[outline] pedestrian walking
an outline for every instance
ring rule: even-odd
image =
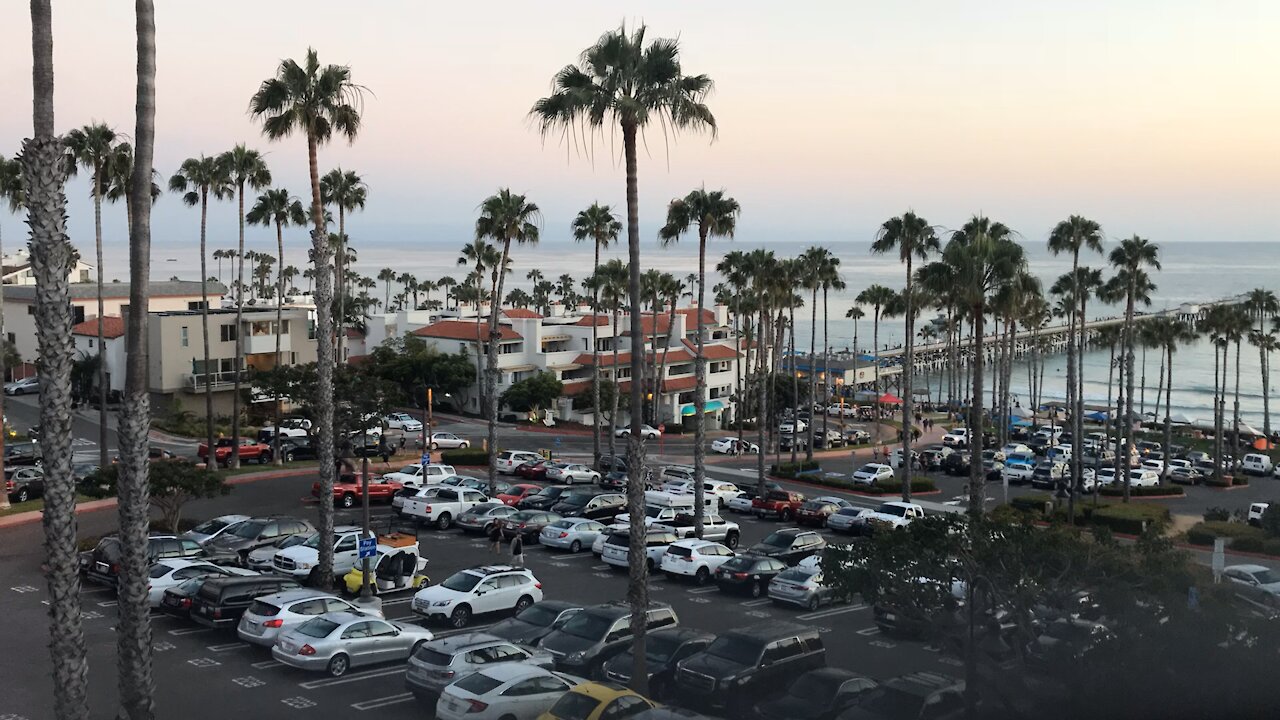
[[[501,543],[502,539],[501,526],[500,522],[495,522],[491,527],[488,533],[488,537],[490,545],[490,552],[495,555],[499,555],[501,551]]]
[[[517,533],[513,539],[510,546],[512,558],[512,564],[517,567],[524,568],[523,547],[522,535]]]
[[[880,457],[880,451],[878,447],[874,447],[873,450],[873,463],[879,463]]]

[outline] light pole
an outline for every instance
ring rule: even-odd
[[[430,463],[430,439],[432,431],[433,419],[433,413],[432,409],[433,401],[433,389],[429,387],[426,390],[426,412],[425,417],[426,421],[423,425],[422,432],[422,454],[420,459],[421,469],[422,483],[424,486],[427,482],[428,467]]]

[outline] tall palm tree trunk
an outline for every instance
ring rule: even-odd
[[[236,468],[240,466],[239,448],[241,403],[241,370],[243,362],[243,334],[242,321],[244,301],[241,293],[236,309],[235,346],[231,427],[232,448],[228,455],[228,468]],[[244,205],[245,183],[242,179],[238,184],[238,227],[239,231],[237,269],[237,281],[243,289],[244,271],[245,215]]]
[[[58,720],[82,720],[88,717],[87,694],[88,671],[81,615],[80,585],[76,547],[75,489],[71,474],[71,417],[70,376],[73,352],[68,281],[74,253],[67,236],[65,184],[67,171],[62,140],[54,135],[52,20],[49,0],[32,0],[33,104],[33,137],[23,142],[22,163],[27,200],[32,269],[36,279],[36,306],[39,373],[42,379],[40,399],[43,463],[47,475],[42,520],[45,533],[46,573],[49,596],[50,653],[53,667],[54,713]]]
[[[1240,462],[1240,385],[1241,363],[1241,336],[1237,335],[1235,339],[1235,374],[1233,408],[1232,443],[1232,455],[1233,463]],[[1233,474],[1235,472],[1233,464]]]
[[[789,308],[788,337],[789,372],[792,383],[792,405],[793,425],[790,463],[795,464],[797,460],[798,444],[800,437],[798,430],[798,424],[801,420],[799,414],[800,403],[798,374],[796,370],[795,331],[795,305],[793,301]],[[813,425],[811,412],[809,426]]]
[[[644,353],[631,349],[631,432],[628,438],[628,458],[629,480],[627,488],[630,531],[629,536],[629,571],[628,598],[631,608],[631,624],[633,661],[631,687],[641,694],[647,694],[648,686],[645,652],[646,611],[648,607],[648,569],[646,563],[646,539],[642,507],[644,495],[643,470],[643,449],[640,441],[642,392],[639,380],[643,371]],[[624,120],[622,124],[626,167],[627,235],[628,240],[630,320],[631,338],[643,337],[639,310],[641,303],[640,280],[640,234],[638,212],[637,147],[637,127],[634,122]]]
[[[339,240],[336,254],[335,271],[335,291],[338,297],[339,307],[337,322],[337,362],[345,363],[345,359],[346,296],[346,285],[347,239],[345,233],[345,207],[342,202],[338,202],[339,228]]]
[[[277,304],[275,335],[275,368],[280,368],[282,363],[281,336],[283,331],[282,314],[285,287],[284,278],[284,251],[283,246],[282,223],[276,222],[278,254]],[[277,396],[274,400],[274,411],[275,431],[272,438],[272,456],[274,464],[281,466],[284,462],[280,452],[280,443],[282,416],[282,400]]]
[[[810,421],[808,425],[808,443],[806,449],[806,460],[813,460],[815,430],[816,431],[817,416],[811,408],[817,404],[817,378],[818,372],[816,364],[817,310],[817,291],[821,281],[815,280],[811,295],[811,312],[809,362],[809,391]],[[825,419],[825,405],[822,415]]]
[[[734,360],[735,374],[735,405],[733,409],[733,416],[737,429],[738,448],[743,447],[743,437],[744,433],[743,422],[744,408],[746,407],[742,373],[742,360],[743,354],[740,312],[739,292],[735,291],[733,297],[733,338],[735,345],[735,356]],[[749,351],[749,343],[746,351]]]
[[[828,431],[828,414],[825,410],[826,404],[830,401],[831,395],[830,389],[832,384],[829,366],[829,317],[828,298],[829,286],[824,282],[823,287],[823,337],[824,337],[822,362],[824,379],[823,388],[823,400],[819,403],[812,398],[811,400],[815,405],[819,404],[823,406],[822,414],[824,439]]]
[[[762,303],[758,313],[759,332],[757,339],[756,359],[757,371],[756,375],[758,399],[758,404],[756,416],[758,450],[757,455],[757,467],[758,473],[757,492],[762,498],[766,492],[765,457],[767,451],[766,436],[766,428],[769,412],[769,392],[770,387],[766,373],[766,366],[768,350],[767,329],[769,310],[766,304]]]
[[[695,537],[702,538],[705,512],[704,503],[704,490],[706,442],[706,410],[707,366],[705,354],[705,336],[703,318],[705,303],[706,277],[706,246],[707,230],[700,221],[699,226],[699,242],[696,319],[695,324],[696,331],[695,386],[694,401],[695,409],[694,466]],[[632,272],[639,272],[638,268]]]
[[[104,280],[102,233],[102,214],[101,179],[102,169],[99,162],[94,164],[92,181],[93,185],[94,221],[95,229],[97,314],[98,318],[96,335],[98,364],[97,371],[99,410],[98,426],[99,434],[99,467],[108,467],[108,447],[107,400],[108,392],[106,374],[106,361],[104,343],[104,300],[103,296]]]
[[[657,387],[655,391],[654,415],[657,422],[663,422],[660,412],[660,406],[659,402],[662,398],[665,392],[665,387],[667,371],[667,358],[670,347],[670,343],[663,348],[661,366],[656,381]],[[674,327],[676,311],[676,298],[672,298],[669,313],[669,327]]]
[[[207,454],[206,465],[210,467],[216,466],[216,459],[214,431],[214,417],[210,367],[209,299],[207,287],[206,247],[207,231],[208,189],[206,185],[200,188],[201,200],[200,241],[201,269],[201,289],[202,301],[201,305],[203,352],[203,365],[202,372],[204,383],[204,395],[206,411],[205,421]],[[219,260],[220,272],[221,277],[221,260]]]
[[[1168,342],[1165,347],[1166,364],[1167,370],[1164,376],[1165,388],[1165,407],[1163,447],[1165,461],[1162,468],[1161,479],[1162,484],[1167,483],[1169,471],[1171,466],[1169,460],[1172,455],[1170,449],[1172,441],[1171,406],[1172,377],[1174,342]]]
[[[612,347],[613,387],[612,406],[609,418],[610,422],[609,435],[609,454],[616,459],[616,442],[617,415],[621,391],[622,393],[618,359],[618,345],[619,305],[615,298],[612,310],[612,326],[613,330]]]
[[[983,380],[984,354],[983,350],[984,330],[984,310],[980,305],[973,308],[971,343],[973,355],[972,394],[968,427],[971,454],[969,485],[969,513],[975,517],[981,517],[985,508],[985,480],[981,458],[983,431]]]
[[[329,265],[332,260],[330,247],[326,234],[320,190],[318,167],[318,147],[316,137],[308,133],[309,170],[312,194],[312,238],[315,273],[314,277],[316,314],[317,380],[315,403],[319,445],[317,455],[321,486],[318,530],[322,538],[332,537],[334,524],[333,489],[336,471],[335,458],[334,405],[334,365],[332,301],[333,297],[332,276]],[[332,588],[334,555],[332,543],[320,542],[319,547],[318,579],[323,589]]]
[[[1266,338],[1260,337],[1259,351],[1260,357],[1260,370],[1263,389],[1264,435],[1267,443],[1270,448],[1271,436],[1270,409],[1269,404],[1270,387],[1269,368],[1269,353],[1265,346]],[[1260,329],[1259,336],[1263,334]]]
[[[120,718],[147,720],[154,718],[154,679],[152,669],[152,634],[148,596],[150,585],[148,543],[150,500],[148,480],[148,433],[151,421],[148,381],[148,326],[150,259],[151,182],[154,149],[155,35],[152,0],[136,0],[137,52],[136,152],[128,200],[133,209],[130,231],[130,303],[126,334],[127,353],[125,398],[118,429],[121,454],[118,509],[122,556],[118,600],[117,644],[119,672]]]
[[[1131,459],[1129,448],[1133,442],[1134,422],[1133,411],[1136,374],[1135,359],[1135,346],[1136,337],[1134,322],[1135,288],[1131,285],[1127,294],[1125,320],[1125,380],[1126,384],[1125,413],[1125,445],[1122,449],[1121,467],[1123,472],[1124,502],[1128,502],[1130,497],[1130,479]]]
[[[474,286],[476,345],[476,374],[477,396],[477,412],[483,417],[488,411],[485,388],[487,384],[485,380],[484,360],[481,349],[482,343],[482,316],[481,311],[483,290],[480,277],[482,269],[482,264],[478,259],[476,267],[476,278],[474,282]]]
[[[496,422],[498,409],[497,385],[498,381],[498,358],[501,335],[499,328],[499,318],[502,306],[501,300],[510,246],[510,239],[504,240],[501,262],[498,268],[495,291],[491,303],[489,324],[486,383],[488,398],[488,434],[487,438],[489,497],[496,496],[497,472],[496,468],[497,446]]]
[[[1086,308],[1087,300],[1083,292],[1078,292],[1079,300],[1079,313],[1073,338],[1075,342],[1069,353],[1076,355],[1076,372],[1075,376],[1076,404],[1073,411],[1072,434],[1072,459],[1069,466],[1071,473],[1071,499],[1073,512],[1071,516],[1074,521],[1074,500],[1083,481],[1082,452],[1084,404],[1083,400],[1084,370],[1083,360],[1088,337]]]
[[[875,398],[874,403],[875,442],[879,445],[882,437],[881,418],[881,407],[880,398],[882,394],[880,379],[880,345],[878,339],[878,331],[880,315],[880,305],[875,305],[874,312],[873,330],[874,360],[873,377]]]
[[[592,399],[593,421],[592,435],[593,441],[593,458],[598,468],[601,455],[601,423],[599,358],[597,313],[599,313],[599,290],[598,282],[593,284],[592,293]],[[594,244],[595,263],[592,271],[597,273],[600,266],[600,239],[596,238]],[[612,455],[612,445],[610,449]],[[616,467],[616,457],[614,463]]]
[[[1081,405],[1078,401],[1077,364],[1079,359],[1077,355],[1075,339],[1079,317],[1072,311],[1068,320],[1067,375],[1067,397],[1071,415],[1072,437],[1072,457],[1069,465],[1070,473],[1070,488],[1068,498],[1068,516],[1070,523],[1075,521],[1075,496],[1080,481],[1077,470],[1080,462],[1080,431],[1078,427]],[[1079,293],[1076,287],[1077,299]]]

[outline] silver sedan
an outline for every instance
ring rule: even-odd
[[[318,616],[281,635],[272,649],[272,657],[281,663],[304,670],[323,671],[334,677],[344,675],[350,668],[362,665],[392,662],[404,662],[420,645],[433,639],[433,634],[424,628],[347,612],[334,612]]]
[[[605,530],[605,526],[598,521],[582,518],[563,518],[544,527],[539,536],[539,542],[543,546],[569,550],[574,553],[578,552],[584,547],[591,547],[599,535]]]

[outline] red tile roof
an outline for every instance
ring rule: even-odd
[[[693,354],[685,349],[672,349],[667,354],[667,365],[685,362],[693,361]],[[600,367],[613,367],[614,363],[612,352],[600,352]],[[574,363],[579,365],[592,366],[593,357],[590,353],[584,353],[575,358]],[[631,352],[619,352],[617,361],[619,366],[629,366],[631,359]],[[646,363],[652,363],[654,359],[654,352],[646,352]],[[662,352],[661,348],[657,351],[658,359],[662,360]]]
[[[609,315],[589,315],[583,317],[577,321],[576,325],[589,327],[593,325],[598,326],[610,325],[611,319]]]
[[[518,319],[539,319],[544,316],[532,310],[525,308],[510,308],[503,311],[503,315],[509,318]]]
[[[697,308],[690,307],[686,308],[677,309],[677,313],[687,316],[686,326],[691,330],[696,329],[696,320],[695,313],[699,312]],[[703,308],[701,312],[703,325],[714,325],[716,322],[716,316],[715,311]]]
[[[102,319],[103,338],[110,339],[122,337],[125,333],[125,327],[124,318],[117,316],[104,316]],[[92,319],[73,325],[72,334],[85,336],[96,337],[98,330],[98,319]]]
[[[726,345],[715,343],[716,344],[709,343],[704,346],[704,355],[709,360],[719,360],[732,359],[738,356],[734,349]],[[696,343],[687,339],[682,341],[694,356],[696,356]]]
[[[487,341],[488,333],[487,323],[482,323],[478,326],[474,321],[443,320],[413,331],[414,336],[462,340],[471,342],[482,341]],[[516,340],[523,339],[521,335],[507,325],[499,325],[499,329],[502,340]]]

